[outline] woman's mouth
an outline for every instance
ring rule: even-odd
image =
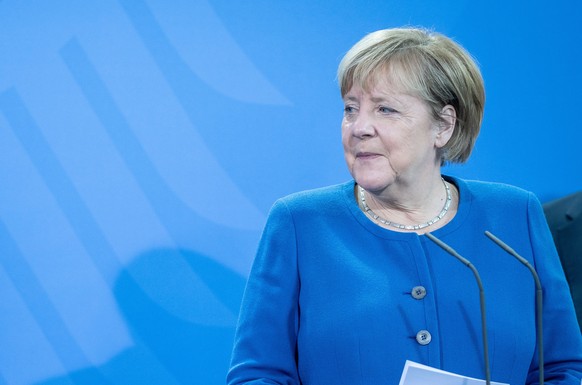
[[[361,152],[356,154],[356,158],[360,159],[365,160],[373,159],[379,157],[380,155],[376,153],[366,152]]]

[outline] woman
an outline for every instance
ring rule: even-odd
[[[485,99],[482,79],[476,64],[460,46],[444,36],[418,29],[393,29],[378,31],[363,38],[346,54],[339,66],[338,77],[345,108],[342,126],[342,139],[347,166],[354,180],[343,184],[291,195],[276,202],[271,210],[245,292],[228,379],[228,384],[398,384],[406,359],[470,377],[485,378],[479,294],[472,271],[423,235],[429,231],[471,260],[479,271],[487,298],[487,329],[492,380],[514,384],[538,383],[535,320],[535,288],[530,272],[483,235],[487,229],[510,245],[536,267],[544,288],[545,373],[548,384],[579,384],[582,376],[582,344],[567,286],[538,200],[530,193],[511,186],[441,176],[441,164],[467,161],[480,128]]]

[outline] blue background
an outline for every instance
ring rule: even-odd
[[[533,2],[521,1],[468,2],[312,0],[277,1],[173,0],[28,1],[2,0],[0,4],[0,384],[221,384],[226,373],[242,291],[266,215],[274,199],[292,192],[348,180],[340,140],[342,105],[335,80],[335,70],[345,51],[365,34],[386,27],[422,25],[447,34],[465,46],[480,63],[486,84],[487,102],[482,132],[468,165],[448,167],[445,172],[463,177],[510,183],[534,191],[543,202],[582,189],[580,112],[582,103],[581,46],[582,4],[578,1]]]

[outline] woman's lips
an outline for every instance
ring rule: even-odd
[[[365,152],[361,152],[356,154],[356,158],[358,158],[364,160],[373,159],[379,157],[380,155],[376,153]]]

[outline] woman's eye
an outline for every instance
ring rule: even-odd
[[[344,109],[344,113],[347,114],[351,114],[355,113],[356,109],[355,107],[351,106],[345,106]]]
[[[383,114],[388,114],[396,112],[396,110],[392,109],[393,108],[383,106],[379,106],[378,109],[379,112]]]

